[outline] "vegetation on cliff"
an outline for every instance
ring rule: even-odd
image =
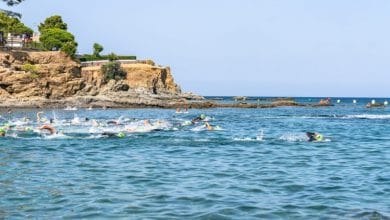
[[[45,30],[50,29],[56,28],[67,31],[67,24],[64,22],[63,21],[61,16],[57,15],[53,15],[45,19],[45,21],[38,26],[38,29],[42,34]]]
[[[17,18],[8,16],[8,15],[3,12],[0,12],[0,32],[4,33],[23,34],[30,34],[30,36],[33,32],[33,30],[24,24]]]
[[[46,30],[41,34],[40,40],[44,48],[48,50],[60,50],[72,57],[75,55],[77,48],[77,42],[75,42],[75,40],[74,36],[70,33],[64,30],[57,28],[52,28],[48,29],[44,29]]]
[[[109,62],[101,66],[101,71],[106,81],[113,80],[121,80],[125,79],[127,75],[126,71],[123,70],[121,66],[121,63],[116,60],[118,60],[118,56],[114,53],[111,53],[107,55]]]
[[[101,56],[100,53],[104,50],[103,46],[97,43],[94,43],[93,46],[93,54],[95,57],[99,57]]]
[[[113,53],[111,53],[107,55],[103,55],[99,54],[104,50],[104,47],[101,45],[97,43],[94,43],[93,46],[93,53],[91,54],[85,54],[81,56],[78,57],[81,62],[92,61],[96,61],[107,60],[111,61],[116,60],[136,60],[137,58],[136,56],[132,56],[132,55],[129,56],[117,55]]]
[[[45,19],[45,21],[38,26],[39,30],[41,33],[40,41],[46,50],[60,50],[72,57],[74,57],[77,51],[77,43],[75,39],[74,35],[67,31],[67,24],[63,22],[62,17],[58,15],[54,15]]]

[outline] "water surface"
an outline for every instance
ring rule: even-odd
[[[347,99],[331,108],[298,108],[290,107],[270,109],[220,109],[192,110],[187,114],[175,114],[174,110],[151,109],[111,110],[45,111],[46,118],[56,118],[55,125],[62,134],[52,136],[38,133],[36,121],[24,126],[31,126],[34,132],[11,131],[0,141],[0,218],[13,219],[37,218],[42,219],[119,218],[146,219],[150,218],[173,219],[193,218],[200,219],[319,219],[385,219],[390,217],[390,109],[367,109],[363,107],[369,99],[353,105],[351,100]],[[23,117],[35,118],[36,110],[23,110],[9,114],[2,112],[2,123],[18,124]],[[203,124],[180,126],[203,112],[207,114],[210,124],[220,126],[220,130],[208,131],[202,128]],[[143,126],[144,118],[162,125],[156,130],[138,130],[128,133],[125,128]],[[305,131],[318,131],[326,137],[324,142],[306,142]],[[126,134],[125,138],[101,136],[102,131],[119,132],[123,130]],[[84,121],[85,117],[98,120],[102,127],[96,128]],[[122,125],[105,125],[109,121],[121,117]]]

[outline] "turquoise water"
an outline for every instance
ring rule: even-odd
[[[9,123],[12,128],[0,141],[0,219],[23,219],[27,218],[50,219],[110,218],[141,219],[157,218],[166,219],[377,219],[388,219],[390,215],[390,108],[367,109],[363,106],[370,100],[361,100],[353,105],[351,99],[343,99],[341,103],[329,108],[225,109],[189,110],[189,114],[177,114],[172,110],[155,109],[79,110],[75,111],[51,110],[45,111],[44,117],[54,119],[53,124],[60,134],[50,135],[35,128],[39,125],[35,120],[36,110],[14,111],[11,115],[2,111],[2,123]],[[195,125],[182,126],[201,113],[205,113],[210,124],[221,126],[218,130],[208,131],[203,128],[203,122]],[[318,131],[326,137],[324,142],[306,142],[305,131]],[[102,132],[115,134],[122,131],[127,134],[125,138],[109,137]],[[119,119],[119,125],[109,124],[110,120]],[[30,117],[32,121],[25,121],[22,117]],[[21,131],[29,126],[33,131]],[[91,123],[94,118],[98,124]]]

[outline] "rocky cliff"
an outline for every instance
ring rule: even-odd
[[[180,87],[175,83],[169,67],[156,66],[153,62],[149,62],[129,64],[123,64],[122,67],[126,73],[126,77],[121,80],[106,80],[101,71],[99,66],[81,67],[80,63],[74,61],[61,52],[0,52],[0,107],[57,107],[69,105],[86,106],[131,107],[145,106],[168,107],[174,107],[179,106],[191,99],[198,99],[202,97],[181,93]]]

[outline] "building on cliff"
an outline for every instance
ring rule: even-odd
[[[39,33],[34,33],[32,36],[28,34],[17,34],[7,33],[5,37],[5,34],[2,32],[0,32],[0,44],[5,47],[8,48],[25,48],[25,47],[33,42],[39,42],[39,37],[40,37]]]

